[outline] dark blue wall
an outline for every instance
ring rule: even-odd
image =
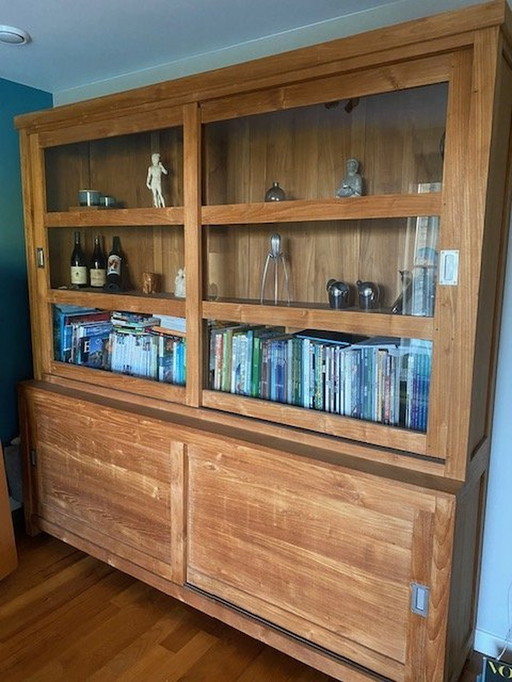
[[[18,434],[16,382],[32,377],[32,368],[27,281],[20,168],[19,139],[13,120],[16,115],[51,107],[53,102],[51,94],[0,78],[0,317],[2,328],[0,335],[0,439],[4,444]]]

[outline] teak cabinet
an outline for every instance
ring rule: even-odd
[[[21,141],[35,379],[19,386],[26,479],[26,519],[30,531],[45,530],[342,680],[456,680],[472,644],[483,501],[489,456],[496,350],[510,198],[509,158],[512,97],[507,5],[500,0],[244,64],[18,118]],[[109,250],[114,234],[120,237],[124,259],[123,291],[70,287],[69,262],[76,230],[90,255],[96,234]],[[160,154],[165,207],[153,207],[146,177],[152,154]],[[93,188],[116,199],[115,208],[78,206],[78,189]],[[339,196],[349,158],[357,159],[362,195]],[[286,200],[265,201],[266,191],[278,181]],[[143,281],[147,272],[155,273],[158,287],[148,294]],[[185,269],[185,297],[179,295],[176,277]]]

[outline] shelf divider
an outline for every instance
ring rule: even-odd
[[[227,225],[282,222],[299,222],[325,220],[357,220],[381,218],[394,218],[436,215],[441,214],[442,200],[442,192],[433,192],[429,193],[377,195],[337,199],[299,200],[202,206],[202,224]]]
[[[342,310],[320,309],[279,305],[278,306],[230,302],[202,301],[202,314],[205,319],[219,320],[250,324],[260,324],[285,326],[298,329],[308,328],[356,333],[363,333],[367,335],[383,335],[397,337],[432,339],[434,332],[434,318],[398,315],[376,312],[364,312],[356,310]]]

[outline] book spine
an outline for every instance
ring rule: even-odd
[[[251,392],[251,396],[256,397],[261,397],[261,389],[260,385],[261,377],[261,338],[257,336],[254,336],[253,343],[253,354],[252,371]]]

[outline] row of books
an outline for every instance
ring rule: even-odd
[[[289,334],[281,327],[234,325],[214,325],[210,328],[209,385],[211,389],[249,396],[421,431],[426,431],[431,367],[431,342],[422,340],[359,336],[310,330]],[[61,361],[181,385],[185,385],[186,349],[184,320],[124,312],[114,312],[55,305],[54,322],[55,358]]]
[[[185,385],[186,359],[185,322],[183,318],[176,318],[168,316],[156,316],[117,311],[113,312],[67,305],[55,305],[54,310],[54,358],[59,361],[181,385]]]
[[[289,335],[281,328],[218,325],[210,329],[209,370],[209,385],[211,389],[279,402],[385,424],[401,426],[424,432],[427,427],[432,345],[429,341],[380,337],[372,338],[307,330]]]

